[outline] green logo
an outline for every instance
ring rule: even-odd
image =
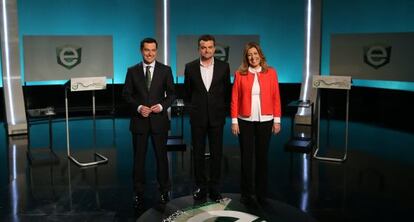
[[[228,62],[229,56],[229,52],[230,48],[229,46],[225,46],[221,44],[218,44],[217,43],[215,52],[214,57],[222,61],[227,62]]]
[[[390,62],[391,52],[391,46],[384,45],[378,44],[379,45],[375,45],[364,47],[364,62],[375,69],[379,69],[380,67],[384,66]]]
[[[266,221],[256,216],[248,213],[230,209],[227,207],[232,200],[229,198],[225,198],[219,202],[221,203],[209,202],[198,206],[194,206],[186,209],[176,211],[168,217],[161,222],[196,222],[219,221],[256,222],[264,222]]]
[[[61,65],[67,69],[71,69],[81,63],[81,59],[82,49],[80,46],[69,45],[65,45],[56,48],[57,62],[60,66]]]

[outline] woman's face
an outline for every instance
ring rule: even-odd
[[[258,67],[260,65],[261,59],[261,58],[256,48],[254,47],[253,47],[249,49],[247,53],[247,58],[250,66],[254,68]]]

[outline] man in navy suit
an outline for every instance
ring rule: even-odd
[[[186,91],[186,96],[190,103],[190,117],[194,162],[195,182],[196,188],[193,194],[193,199],[198,200],[205,199],[208,192],[211,199],[218,202],[222,197],[219,190],[221,167],[223,143],[223,127],[225,123],[226,112],[229,105],[229,95],[231,90],[230,79],[230,69],[228,63],[214,58],[215,48],[215,38],[210,35],[201,35],[198,40],[198,48],[200,57],[190,63],[186,64],[184,73],[185,77],[184,83]],[[205,167],[206,163],[205,159],[206,143],[207,137],[209,142],[210,160],[210,174],[208,179]]]
[[[175,97],[175,91],[173,81],[172,72],[170,67],[156,61],[157,53],[157,43],[155,39],[150,38],[146,38],[141,41],[140,47],[143,60],[142,62],[128,68],[123,93],[125,99],[131,107],[131,111],[130,130],[132,134],[132,139],[134,151],[133,176],[133,183],[135,195],[134,199],[135,207],[140,207],[143,203],[143,197],[145,178],[145,170],[144,170],[148,139],[150,137],[155,152],[157,167],[157,178],[159,186],[160,196],[160,202],[164,204],[169,201],[169,196],[170,184],[166,146],[170,121],[167,114],[167,110],[171,105]]]

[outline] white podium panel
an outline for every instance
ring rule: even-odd
[[[351,77],[349,76],[322,76],[317,75],[313,76],[313,88],[322,89],[320,88],[331,89],[343,89],[350,90],[351,88]]]
[[[72,92],[75,91],[83,91],[98,90],[102,90],[106,89],[106,77],[83,77],[81,78],[71,78],[70,81],[70,89]]]

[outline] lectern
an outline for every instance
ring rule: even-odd
[[[351,76],[318,76],[314,75],[312,83],[313,87],[318,90],[317,107],[317,116],[318,120],[317,127],[317,140],[316,149],[313,155],[314,158],[316,159],[328,161],[341,162],[345,161],[347,158],[348,136],[349,109],[349,92],[351,88]],[[320,93],[321,89],[331,89],[346,90],[346,106],[345,129],[345,138],[344,153],[341,158],[337,158],[325,156],[319,156],[320,134]]]
[[[77,160],[71,155],[70,148],[70,144],[69,121],[69,115],[68,94],[69,92],[86,91],[92,91],[92,109],[94,125],[95,127],[95,115],[96,111],[95,100],[95,90],[102,90],[106,89],[106,77],[85,77],[81,78],[71,78],[65,85],[65,102],[66,124],[67,150],[67,154],[69,159],[71,160],[79,166],[84,167],[107,163],[109,159],[101,154],[95,152],[95,155],[99,160],[91,162],[87,162],[83,163]]]
[[[180,131],[179,135],[169,135],[168,138],[166,146],[167,147],[167,151],[186,151],[186,144],[184,141],[184,110],[186,106],[184,103],[183,99],[176,99],[171,106],[171,110],[170,114],[174,113],[176,116],[180,118],[180,122],[181,126],[180,127]]]

